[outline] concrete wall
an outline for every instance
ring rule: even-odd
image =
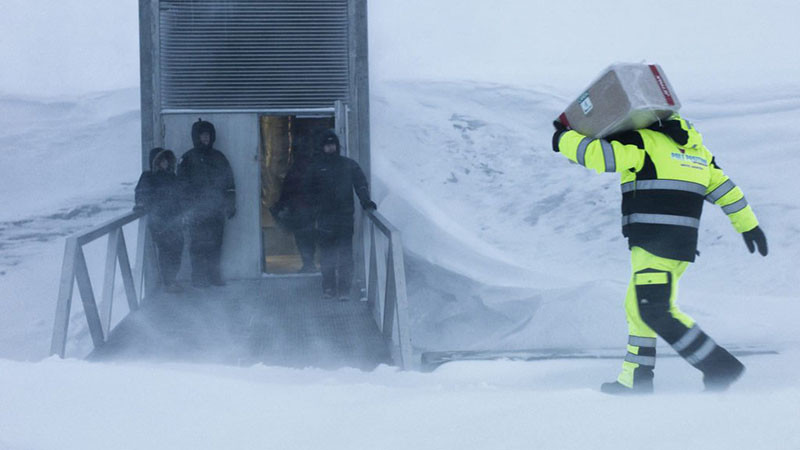
[[[260,139],[257,113],[196,114],[166,114],[162,116],[164,127],[164,146],[174,151],[179,158],[192,147],[191,134],[191,126],[199,117],[214,124],[216,129],[216,140],[214,147],[224,153],[232,166],[236,187],[236,201],[237,215],[226,223],[222,260],[223,278],[230,279],[257,278],[261,276],[260,193],[259,145]],[[188,260],[184,260],[182,272],[189,266]]]

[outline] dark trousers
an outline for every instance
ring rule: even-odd
[[[349,295],[353,273],[353,251],[352,244],[353,236],[352,232],[346,233],[340,233],[320,232],[318,236],[319,241],[320,257],[323,290],[338,290],[338,295]]]
[[[191,241],[190,248],[190,254],[192,266],[192,282],[215,281],[221,281],[220,262],[225,220],[222,214],[209,216],[195,217],[190,221],[189,232]]]
[[[314,227],[309,227],[293,231],[294,235],[296,246],[300,254],[304,268],[310,267],[314,267],[314,255],[316,240]]]
[[[180,266],[184,242],[182,231],[180,227],[172,227],[166,228],[150,227],[150,232],[157,249],[157,258],[161,281],[166,286],[174,283]]]

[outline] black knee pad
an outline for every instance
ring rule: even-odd
[[[634,281],[639,312],[640,316],[645,323],[670,344],[676,341],[687,329],[669,313],[672,287],[671,273],[652,269],[645,269],[634,274]]]

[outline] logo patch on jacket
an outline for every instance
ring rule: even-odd
[[[676,160],[689,162],[706,167],[708,166],[708,160],[699,156],[690,155],[686,154],[686,150],[682,148],[678,148],[680,152],[672,152],[671,157]]]

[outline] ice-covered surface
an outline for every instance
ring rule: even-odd
[[[750,255],[721,212],[708,206],[701,226],[700,257],[681,281],[681,303],[720,343],[778,349],[781,354],[744,357],[749,371],[729,395],[699,395],[699,374],[675,357],[658,360],[657,395],[646,400],[601,397],[595,387],[615,376],[619,361],[488,362],[447,364],[432,374],[398,373],[387,367],[373,372],[211,367],[199,365],[111,365],[47,359],[64,235],[100,222],[129,208],[140,165],[137,89],[86,92],[128,85],[137,75],[99,54],[137,58],[135,43],[116,44],[106,25],[135,39],[135,1],[126,0],[116,9],[75,0],[52,5],[14,0],[2,3],[0,56],[7,67],[0,81],[0,279],[0,449],[146,448],[630,448],[645,443],[651,448],[800,448],[798,362],[800,299],[796,288],[800,207],[796,198],[800,109],[800,58],[789,49],[800,39],[797,2],[677,2],[649,7],[634,0],[613,3],[572,0],[559,3],[408,0],[370,3],[373,171],[378,208],[401,228],[406,246],[414,344],[420,349],[619,348],[622,354],[626,331],[621,305],[628,273],[627,249],[619,231],[618,180],[571,165],[550,151],[550,120],[604,67],[613,62],[650,60],[661,64],[718,161],[744,190],[767,234],[771,252],[768,258]],[[77,301],[70,339],[72,354],[83,355],[90,342]],[[86,250],[91,266],[102,266],[103,242]],[[669,30],[662,39],[656,22]]]

